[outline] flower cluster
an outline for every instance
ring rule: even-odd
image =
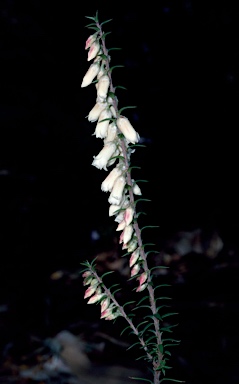
[[[87,303],[90,304],[100,302],[101,308],[101,319],[110,320],[116,319],[117,317],[121,315],[121,314],[117,306],[112,302],[111,303],[109,296],[105,294],[107,293],[102,292],[101,284],[97,279],[92,272],[88,270],[83,273],[82,277],[84,278],[83,283],[84,286],[90,285],[89,286],[85,292],[84,298],[90,298]]]
[[[81,87],[85,87],[95,81],[97,97],[96,103],[89,113],[88,118],[89,122],[96,122],[94,134],[97,138],[103,139],[103,147],[99,153],[94,158],[92,165],[99,169],[103,169],[108,172],[108,166],[115,165],[101,184],[101,190],[109,193],[108,201],[110,205],[109,210],[109,216],[115,216],[115,220],[118,224],[116,231],[121,231],[118,244],[122,244],[122,249],[127,249],[127,252],[131,255],[129,264],[131,269],[131,277],[136,277],[139,282],[137,292],[144,290],[147,286],[147,272],[141,272],[142,259],[140,255],[141,251],[135,231],[134,223],[135,215],[135,210],[134,195],[141,195],[141,191],[138,185],[131,177],[129,169],[130,156],[135,150],[131,148],[131,144],[139,143],[140,137],[133,127],[127,117],[120,114],[118,110],[118,102],[114,92],[109,64],[110,60],[102,38],[102,33],[100,30],[88,38],[84,49],[88,49],[88,61],[94,60],[85,75],[82,82]],[[100,290],[91,283],[90,287],[87,291],[87,295],[94,293],[89,302],[90,303],[101,295]]]

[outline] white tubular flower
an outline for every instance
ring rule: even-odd
[[[106,137],[107,135],[107,134],[109,123],[110,120],[106,120],[104,119],[108,119],[112,117],[112,115],[109,109],[103,109],[99,116],[97,125],[94,133],[96,136],[96,138],[100,138],[102,139]],[[101,121],[104,120],[105,120],[106,121]]]
[[[101,317],[100,317],[101,319],[106,317],[112,314],[113,312],[113,308],[114,310],[115,306],[113,303],[109,305],[105,310],[101,312]]]
[[[124,230],[125,226],[126,228],[126,223],[123,219],[119,224],[117,228],[116,227],[116,231],[119,231]]]
[[[88,301],[87,304],[93,304],[100,300],[100,299],[105,295],[101,293],[97,293],[91,297]]]
[[[114,221],[119,223],[123,220],[124,216],[124,212],[122,210],[116,217]],[[119,206],[118,207],[119,209]]]
[[[97,288],[97,284],[93,284],[95,285],[92,285],[89,287],[88,288],[85,292],[84,298],[88,298],[88,297],[92,296],[93,292],[94,294]]]
[[[94,157],[94,159],[92,163],[92,165],[99,169],[103,169],[107,171],[107,167],[106,167],[109,160],[112,156],[115,151],[116,147],[116,145],[112,142],[110,142],[106,144],[96,157]]]
[[[88,56],[87,61],[89,61],[95,58],[98,53],[100,49],[100,45],[98,41],[96,39],[91,45],[89,50],[88,52]]]
[[[90,47],[96,39],[97,37],[97,33],[94,34],[88,37],[87,41],[86,39],[85,49],[91,48]]]
[[[134,265],[139,258],[140,254],[140,250],[138,247],[132,254],[130,258],[129,263],[130,268]]]
[[[124,219],[126,223],[126,225],[128,225],[132,222],[134,214],[134,209],[130,206],[125,210],[124,215]]]
[[[114,164],[116,162],[117,158],[116,155],[117,157],[120,153],[119,149],[117,148],[115,152],[112,157],[114,157],[109,161],[108,166],[110,166]]]
[[[110,108],[112,115],[112,116],[116,118],[117,114],[115,109],[113,105],[113,99],[110,97],[107,98],[107,102],[110,106]]]
[[[109,216],[111,216],[115,215],[120,208],[118,205],[110,205],[109,210]],[[122,218],[123,220],[123,215]]]
[[[139,136],[127,118],[123,116],[120,116],[117,120],[117,125],[119,129],[123,134],[128,142],[132,143],[133,144],[137,143],[139,140]]]
[[[122,172],[119,167],[116,166],[108,175],[102,183],[101,186],[101,190],[105,192],[111,192],[116,179],[122,174]],[[118,209],[119,209],[118,205],[117,208]]]
[[[131,270],[131,277],[132,277],[138,274],[138,273],[140,269],[140,268],[139,264],[135,264]]]
[[[116,139],[117,135],[117,127],[115,123],[110,123],[108,127],[107,134],[106,138],[104,139],[104,143],[111,142],[109,141],[114,141]]]
[[[91,122],[94,122],[98,120],[100,113],[108,106],[106,105],[108,104],[97,101],[95,105],[91,110],[88,116],[88,120]]]
[[[126,244],[129,242],[132,236],[133,232],[133,227],[132,225],[128,225],[128,227],[127,225],[123,231],[123,243]]]
[[[120,316],[121,315],[119,311],[117,311],[115,312],[110,315],[106,317],[105,316],[105,320],[113,320]]]
[[[116,205],[120,205],[120,204],[122,200],[124,188],[126,184],[126,181],[124,176],[119,176],[115,181],[110,195],[108,201],[111,204]],[[109,145],[111,143],[109,143],[105,145]]]
[[[110,79],[109,79],[108,75],[104,75],[100,77],[98,82],[97,95],[102,101],[106,99],[110,83]]]
[[[136,195],[142,195],[140,187],[135,183],[134,179],[132,179],[133,187],[133,193]]]
[[[99,80],[101,76],[102,77],[104,74],[105,76],[105,62],[103,61],[101,65],[100,69],[97,75],[97,79]]]
[[[96,76],[99,71],[100,67],[99,63],[96,62],[96,63],[91,64],[83,79],[81,86],[81,87],[85,87],[92,83],[93,80]]]

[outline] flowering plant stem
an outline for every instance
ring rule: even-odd
[[[131,106],[118,109],[118,100],[115,94],[116,89],[113,85],[112,78],[112,71],[114,67],[110,67],[110,60],[109,51],[106,47],[105,38],[107,34],[103,31],[102,27],[108,20],[100,24],[97,12],[95,17],[86,17],[92,21],[87,27],[96,31],[87,39],[85,47],[88,51],[88,61],[93,61],[83,79],[81,87],[86,87],[94,82],[97,94],[96,104],[88,115],[89,122],[97,122],[94,134],[97,138],[103,139],[103,147],[99,154],[95,156],[92,165],[99,169],[107,171],[109,166],[115,165],[101,185],[102,191],[111,193],[108,199],[110,204],[109,216],[115,216],[115,220],[118,224],[116,231],[121,231],[119,242],[123,249],[128,249],[126,254],[129,258],[130,277],[138,282],[136,293],[146,290],[149,305],[141,305],[145,297],[135,304],[136,309],[146,307],[149,313],[140,324],[134,324],[130,315],[125,313],[124,306],[120,305],[115,297],[115,291],[105,285],[103,279],[107,273],[100,277],[97,271],[96,259],[92,262],[84,261],[83,284],[88,287],[84,297],[89,298],[88,304],[99,303],[101,307],[101,319],[113,320],[120,316],[124,318],[128,324],[127,328],[137,337],[137,343],[144,352],[143,358],[148,362],[153,373],[153,381],[143,378],[131,378],[150,382],[154,384],[159,384],[166,380],[183,382],[178,380],[166,378],[161,378],[161,374],[165,375],[166,369],[171,368],[166,364],[170,353],[167,349],[168,346],[177,345],[179,341],[172,339],[162,339],[163,332],[171,332],[170,327],[163,324],[164,318],[175,313],[162,314],[158,312],[164,305],[157,307],[157,300],[155,296],[155,288],[153,282],[153,271],[156,267],[150,269],[147,260],[148,253],[156,251],[145,252],[145,247],[149,245],[143,243],[141,232],[138,222],[139,213],[135,210],[137,201],[146,199],[135,200],[135,196],[142,194],[139,186],[131,176],[131,155],[139,145],[140,137],[127,118],[120,113]],[[164,344],[165,340],[169,344]],[[143,326],[143,330],[139,330]]]

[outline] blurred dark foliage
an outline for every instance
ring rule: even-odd
[[[141,207],[148,215],[141,218],[141,225],[159,225],[160,229],[145,233],[145,240],[155,243],[160,250],[174,233],[202,228],[204,233],[218,232],[224,244],[223,250],[213,263],[204,254],[197,257],[191,252],[185,259],[172,262],[170,277],[175,286],[172,290],[173,304],[179,313],[179,326],[175,337],[183,341],[174,363],[178,372],[192,384],[207,383],[237,383],[239,379],[235,358],[238,317],[237,275],[238,269],[238,182],[237,106],[238,100],[238,27],[239,15],[236,1],[169,1],[140,3],[136,6],[128,2],[79,4],[75,2],[1,0],[0,9],[0,37],[1,82],[0,103],[1,135],[0,139],[1,225],[0,297],[1,313],[1,348],[15,341],[19,348],[25,345],[24,340],[32,333],[44,338],[81,321],[89,322],[98,316],[97,309],[87,307],[82,298],[84,293],[80,278],[69,279],[68,274],[79,270],[81,262],[101,252],[109,252],[115,247],[114,236],[115,225],[108,216],[107,194],[101,192],[100,185],[107,174],[91,167],[93,156],[101,149],[102,143],[93,137],[94,127],[86,118],[95,101],[96,96],[94,86],[80,89],[81,81],[89,65],[84,47],[86,39],[91,32],[84,27],[88,22],[85,16],[94,16],[98,9],[100,21],[114,19],[104,27],[111,32],[106,41],[108,47],[121,47],[121,51],[112,51],[112,65],[123,64],[126,68],[113,70],[113,84],[125,86],[128,91],[118,90],[119,106],[136,105],[137,109],[129,109],[126,114],[140,135],[146,148],[139,148],[132,156],[132,162],[142,168],[133,174],[134,179],[147,179],[149,183],[140,184],[144,197],[153,200]],[[50,275],[59,270],[66,271],[62,279],[51,280]],[[181,285],[177,278],[184,273],[189,273]],[[117,325],[112,325],[112,333],[117,334]],[[99,236],[97,242],[93,234]]]

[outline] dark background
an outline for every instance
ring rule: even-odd
[[[141,166],[141,171],[135,171],[134,178],[146,179],[150,182],[141,186],[143,197],[153,200],[144,207],[149,225],[159,225],[158,231],[152,233],[153,241],[161,248],[166,239],[178,231],[191,231],[201,227],[207,234],[216,229],[224,243],[223,263],[228,267],[225,274],[214,280],[207,279],[207,289],[213,288],[213,293],[205,289],[203,279],[199,281],[195,292],[200,303],[200,293],[222,297],[223,311],[211,314],[203,312],[198,325],[193,315],[194,291],[182,290],[182,297],[175,289],[175,306],[186,299],[187,311],[182,308],[180,323],[184,344],[178,354],[188,361],[186,367],[177,360],[177,370],[193,384],[207,382],[208,364],[213,367],[208,383],[237,383],[239,379],[235,359],[237,327],[233,325],[238,319],[237,273],[238,261],[238,134],[238,30],[239,16],[235,1],[167,1],[139,3],[121,2],[82,3],[74,2],[1,0],[1,39],[0,170],[1,194],[0,215],[1,219],[0,298],[2,305],[2,347],[30,331],[43,337],[54,334],[72,321],[88,317],[79,310],[77,301],[82,294],[80,282],[71,292],[75,292],[74,305],[63,310],[64,316],[60,320],[53,307],[49,311],[45,297],[52,299],[49,278],[56,270],[75,271],[80,268],[80,263],[98,252],[111,247],[113,221],[108,216],[107,195],[99,189],[107,173],[91,167],[93,156],[101,150],[102,142],[93,136],[94,126],[86,118],[96,99],[94,85],[81,89],[82,79],[89,66],[84,43],[91,32],[84,27],[89,22],[84,16],[94,16],[98,9],[100,21],[114,19],[105,26],[105,31],[112,31],[105,40],[108,47],[121,47],[122,51],[112,51],[112,65],[122,64],[126,67],[113,70],[113,84],[125,86],[128,91],[118,90],[119,107],[134,105],[138,108],[126,110],[125,114],[139,133],[146,148],[140,148],[132,156],[132,163]],[[204,349],[198,345],[199,330],[211,344]],[[97,231],[101,236],[99,242],[93,242],[92,231]],[[189,358],[191,350],[195,351],[195,360]],[[185,330],[196,328],[189,336]],[[111,240],[107,243],[107,233]]]

